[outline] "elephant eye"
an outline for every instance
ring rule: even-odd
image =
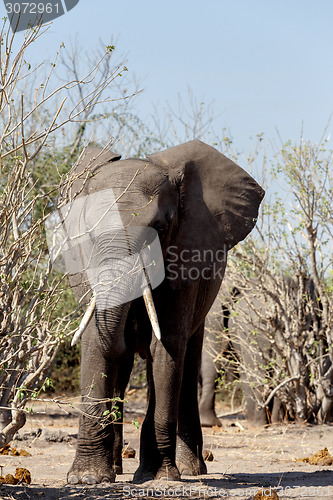
[[[159,234],[164,233],[167,229],[167,228],[166,224],[159,221],[154,223],[153,227]]]

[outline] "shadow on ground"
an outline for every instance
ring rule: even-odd
[[[77,499],[98,500],[132,498],[176,498],[184,499],[189,498],[224,498],[251,499],[256,492],[263,488],[268,491],[270,487],[278,493],[280,498],[319,498],[323,497],[332,498],[333,494],[332,478],[333,470],[323,470],[312,472],[290,472],[223,475],[219,478],[210,479],[208,475],[196,479],[185,477],[181,482],[151,481],[141,484],[136,484],[129,482],[109,484],[104,484],[96,486],[72,486],[66,485],[57,488],[34,486],[0,486],[0,498],[4,500],[19,499],[34,499],[54,500]]]

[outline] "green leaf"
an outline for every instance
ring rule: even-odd
[[[139,422],[135,419],[134,420],[133,418],[132,423],[137,429],[139,429]]]

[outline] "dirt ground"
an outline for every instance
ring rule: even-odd
[[[27,468],[31,473],[31,485],[0,486],[0,499],[36,499],[49,500],[72,499],[90,499],[94,500],[132,498],[201,498],[251,500],[263,487],[266,495],[271,493],[270,488],[274,489],[280,499],[291,498],[295,499],[333,498],[333,465],[313,465],[303,462],[296,462],[295,459],[309,456],[326,447],[333,456],[333,425],[312,426],[282,425],[256,429],[250,428],[243,416],[222,418],[223,428],[204,429],[204,448],[212,452],[214,460],[207,463],[208,474],[197,478],[184,476],[181,482],[152,481],[139,486],[131,482],[138,463],[140,430],[131,423],[134,418],[140,423],[143,419],[144,404],[142,400],[129,400],[125,417],[124,439],[136,452],[136,458],[124,459],[124,474],[117,477],[115,484],[92,486],[66,486],[66,474],[74,458],[78,418],[77,410],[65,411],[53,404],[39,404],[33,415],[29,416],[26,426],[20,431],[20,438],[11,443],[14,448],[27,450],[32,456],[0,456],[1,475],[14,474],[17,467]],[[256,496],[255,500],[277,498],[273,496]],[[224,413],[221,406],[218,413]]]

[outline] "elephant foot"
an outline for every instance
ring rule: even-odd
[[[108,466],[105,462],[99,464],[97,459],[93,460],[94,463],[90,463],[86,460],[81,461],[76,459],[73,464],[67,475],[67,482],[70,484],[85,484],[90,485],[107,482],[111,483],[115,482],[116,472],[113,467]]]
[[[200,475],[205,474],[207,473],[207,469],[206,465],[203,460],[196,459],[194,460],[185,462],[181,460],[179,462],[177,459],[177,466],[179,470],[181,475],[185,475],[196,476]]]
[[[155,474],[150,470],[140,466],[137,470],[134,475],[133,482],[138,483],[142,483],[147,481],[156,480],[179,481],[181,478],[180,474],[176,466],[161,466]]]
[[[207,468],[202,456],[201,452],[196,455],[192,452],[190,448],[178,437],[177,443],[176,462],[178,469],[182,475],[198,476],[207,473]]]
[[[212,413],[213,414],[200,415],[200,423],[201,427],[211,427],[216,426],[220,427],[222,426],[222,422],[220,420],[216,415]]]

